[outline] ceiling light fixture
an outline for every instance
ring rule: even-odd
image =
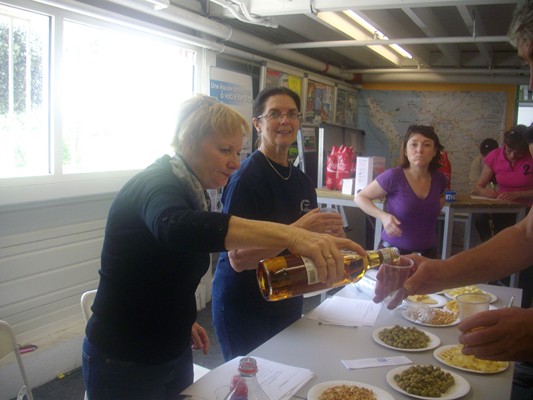
[[[320,12],[316,15],[322,20],[340,31],[357,40],[368,40],[373,38],[359,27],[352,23],[345,17],[342,14],[338,14],[334,12]],[[368,48],[398,66],[401,66],[401,59],[399,55],[386,47],[379,45],[369,45]]]
[[[161,10],[169,7],[170,5],[170,0],[144,0],[154,5],[154,9],[157,10]]]
[[[333,12],[321,12],[317,13],[318,18],[340,31],[346,34],[356,40],[371,40],[376,39],[383,40],[387,40],[388,38],[363,19],[349,9],[341,14]],[[369,45],[368,48],[398,66],[402,65],[402,57],[412,58],[413,57],[398,45]],[[401,52],[396,48],[401,48]]]
[[[372,25],[357,14],[351,10],[346,10],[342,12],[355,22],[367,30],[370,34],[374,35],[375,39],[385,40],[389,40],[389,38],[377,29]],[[396,44],[388,45],[405,58],[412,59],[412,55],[400,46]]]

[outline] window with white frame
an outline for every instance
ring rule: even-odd
[[[155,34],[102,22],[95,18],[77,18],[70,13],[66,18],[0,5],[0,179],[43,176],[64,176],[109,171],[133,170],[145,167],[166,152],[170,152],[169,146],[175,127],[175,114],[178,104],[194,92],[195,51],[177,41]],[[52,29],[59,20],[61,29]],[[56,32],[58,38],[53,38],[52,32]],[[60,43],[51,47],[48,43]]]
[[[50,172],[50,145],[49,128],[48,77],[50,30],[50,17],[7,7],[0,6],[0,178],[34,175],[43,175]]]

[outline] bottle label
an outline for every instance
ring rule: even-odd
[[[301,256],[303,262],[306,270],[307,275],[308,285],[310,285],[315,284],[319,282],[318,277],[318,271],[315,264],[314,263],[310,258],[303,256]]]

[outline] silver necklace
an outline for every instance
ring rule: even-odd
[[[274,166],[269,159],[265,154],[261,152],[271,167],[276,173],[280,178],[286,181],[290,179],[292,172],[292,166],[290,162],[289,163],[289,173],[287,177],[284,177]]]

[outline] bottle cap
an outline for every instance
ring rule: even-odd
[[[246,374],[253,374],[257,372],[257,364],[255,359],[251,357],[244,357],[240,360],[239,365],[239,372]]]

